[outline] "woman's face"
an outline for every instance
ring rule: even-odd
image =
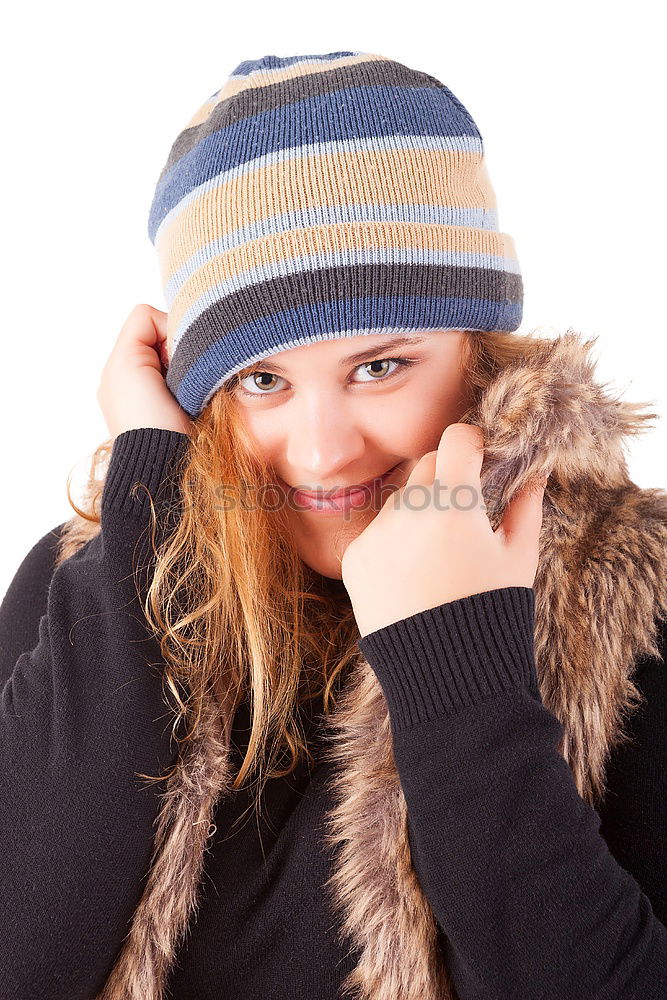
[[[348,543],[369,524],[396,488],[403,485],[422,454],[437,449],[444,427],[458,420],[469,404],[460,358],[463,332],[443,330],[396,335],[363,335],[316,342],[275,354],[258,362],[253,372],[229,386],[247,430],[257,450],[283,488],[287,513],[299,554],[308,566],[327,577],[341,580],[340,560]],[[388,478],[356,494],[356,506],[326,503],[326,511],[312,509],[296,489],[321,493],[321,500],[338,490],[367,482],[388,472]]]

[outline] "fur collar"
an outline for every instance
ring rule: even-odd
[[[588,356],[592,343],[570,332],[540,343],[534,350],[498,374],[486,389],[470,421],[482,426],[487,444],[480,482],[494,528],[509,500],[526,481],[542,471],[551,475],[545,494],[540,563],[535,581],[535,657],[542,700],[564,725],[560,751],[571,768],[580,795],[594,807],[603,799],[605,765],[612,746],[627,739],[622,721],[641,702],[631,674],[640,655],[657,655],[657,618],[667,617],[667,493],[660,489],[641,489],[629,480],[623,453],[624,439],[643,430],[643,407],[614,399],[594,379],[594,364]],[[381,687],[366,659],[359,654],[334,712],[326,720],[329,759],[336,763],[335,801],[327,817],[328,838],[337,851],[328,887],[344,933],[359,951],[360,960],[346,984],[358,1000],[451,1000],[456,997],[437,940],[437,924],[412,868],[407,831],[407,811],[393,759],[388,710]],[[213,703],[202,721],[196,742],[186,748],[163,796],[148,879],[130,929],[109,978],[95,1000],[163,1000],[166,977],[195,910],[214,806],[229,784],[228,722]]]

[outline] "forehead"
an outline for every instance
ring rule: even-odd
[[[370,335],[344,336],[306,343],[293,348],[272,354],[254,363],[250,368],[262,364],[268,365],[275,371],[279,373],[290,367],[295,367],[303,363],[311,363],[314,358],[332,360],[340,367],[357,364],[382,354],[427,344],[430,338],[439,334],[433,331],[418,331],[391,335]]]

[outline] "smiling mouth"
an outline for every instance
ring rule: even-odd
[[[399,462],[385,472],[360,484],[344,488],[335,492],[324,490],[314,492],[300,489],[296,487],[289,487],[310,500],[327,501],[340,500],[353,493],[365,490],[371,490],[397,469],[400,464]]]

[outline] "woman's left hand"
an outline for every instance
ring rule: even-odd
[[[361,637],[419,612],[484,591],[512,586],[533,587],[538,563],[544,481],[533,480],[522,489],[506,507],[502,521],[494,532],[485,509],[481,490],[480,473],[484,455],[484,440],[480,427],[457,422],[445,428],[436,451],[428,452],[416,463],[405,485],[392,494],[370,524],[348,544],[341,561],[343,582],[349,594]]]

